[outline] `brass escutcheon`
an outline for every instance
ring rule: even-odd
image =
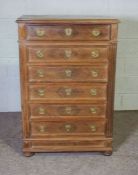
[[[72,54],[72,50],[71,49],[67,49],[63,52],[65,52],[65,58],[70,58]]]
[[[68,107],[65,107],[65,113],[69,115],[73,114],[72,113],[72,109],[69,105]]]
[[[71,124],[65,124],[64,127],[66,132],[71,132],[73,128]]]
[[[71,36],[72,34],[72,28],[66,28],[64,31],[66,36]]]
[[[65,72],[66,77],[70,78],[72,75],[72,70],[68,69],[66,69]]]
[[[66,95],[69,96],[72,94],[72,89],[70,88],[66,88],[65,91]]]

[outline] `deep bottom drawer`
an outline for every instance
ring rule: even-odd
[[[79,136],[88,135],[88,136],[95,135],[104,135],[105,131],[105,120],[99,121],[101,120],[96,120],[98,121],[62,121],[48,122],[50,121],[45,122],[41,122],[35,121],[31,122],[31,136],[37,137],[37,136],[41,137],[49,135],[62,135],[60,136],[69,135],[81,135]]]

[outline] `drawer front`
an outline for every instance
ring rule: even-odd
[[[57,119],[61,120],[59,119],[66,117],[71,117],[75,119],[76,118],[84,117],[84,119],[87,117],[94,118],[98,117],[103,118],[105,118],[106,114],[106,104],[71,104],[36,104],[30,104],[30,113],[32,120],[33,118],[35,119],[39,118],[46,119],[50,119],[52,120]]]
[[[61,45],[61,46],[31,46],[27,48],[28,57],[28,61],[31,62],[40,62],[53,63],[57,62],[58,63],[64,62],[65,63],[73,63],[77,62],[77,63],[81,62],[85,63],[90,62],[90,63],[95,62],[99,62],[99,63],[108,61],[108,54],[109,50],[108,46],[76,46],[78,45],[70,46],[66,46],[66,47]]]
[[[42,85],[30,85],[29,88],[29,96],[30,100],[52,100],[56,101],[67,100],[88,100],[106,100],[107,93],[106,95],[106,93],[107,89],[106,84],[87,84],[71,83],[73,84],[67,83],[62,83],[58,84],[54,83],[47,83],[46,85],[40,84]]]
[[[68,81],[83,82],[96,81],[103,82],[107,82],[108,78],[108,70],[107,65],[104,65],[100,66],[29,66],[28,70],[29,72],[29,82],[64,82]]]
[[[39,25],[29,25],[26,27],[27,35],[27,40],[110,40],[110,25]]]
[[[31,122],[31,135],[34,136],[38,136],[36,135],[43,136],[48,134],[63,135],[67,135],[65,134],[73,135],[77,134],[78,136],[80,133],[81,137],[84,134],[93,135],[104,135],[105,127],[105,121],[69,121],[65,122],[65,121],[56,122],[52,121],[53,122]]]

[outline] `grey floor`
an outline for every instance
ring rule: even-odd
[[[21,149],[22,145],[21,136],[21,113],[0,113],[0,175],[138,175],[138,111],[131,111],[129,112],[125,111],[122,112],[115,112],[114,117],[114,152],[112,156],[107,157],[102,155],[98,153],[39,153],[34,155],[33,157],[27,158],[22,155]]]

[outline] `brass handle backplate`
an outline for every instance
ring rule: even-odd
[[[97,94],[97,89],[90,89],[90,93],[92,96],[96,96]]]
[[[95,132],[96,130],[96,126],[94,125],[90,125],[90,128],[92,132]]]
[[[100,55],[98,50],[92,50],[91,53],[92,58],[98,58],[99,56]]]
[[[39,107],[38,109],[38,113],[41,115],[45,115],[46,113],[46,109],[42,107]]]
[[[90,111],[92,114],[96,114],[97,113],[96,108],[92,107],[91,106]]]
[[[41,29],[37,29],[36,31],[36,35],[39,37],[43,37],[45,34],[45,30]]]
[[[98,77],[98,71],[94,70],[91,70],[91,73],[92,77]]]
[[[64,31],[66,36],[68,36],[68,37],[72,35],[72,30],[73,32],[72,28],[65,28]]]
[[[45,89],[38,89],[38,95],[42,97],[43,96],[45,96]]]
[[[43,133],[46,132],[47,128],[47,126],[45,125],[40,125],[38,129],[39,131],[39,132]]]
[[[37,70],[37,73],[38,77],[43,78],[45,76],[45,72],[42,70]]]
[[[37,52],[36,50],[36,55],[38,59],[40,59],[44,58],[44,52],[40,50],[38,50]]]
[[[100,30],[95,28],[95,29],[92,30],[92,36],[97,37],[101,35],[101,31]]]

